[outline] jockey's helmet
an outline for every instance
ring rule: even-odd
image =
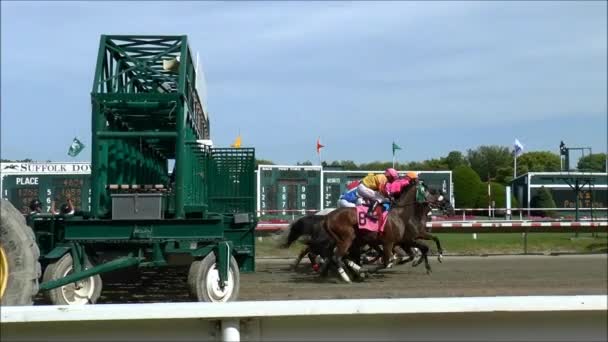
[[[398,178],[398,172],[393,168],[387,168],[385,172],[385,176],[391,181],[392,181]]]
[[[408,171],[410,172],[407,172],[407,177],[411,178],[412,179],[416,179],[418,177],[416,172],[412,171]]]

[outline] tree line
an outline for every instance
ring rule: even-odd
[[[452,171],[454,187],[455,205],[461,208],[486,207],[494,201],[495,207],[502,208],[506,207],[505,188],[513,179],[513,153],[509,147],[494,145],[484,145],[476,148],[467,150],[465,155],[459,151],[452,151],[443,157],[405,163],[395,163],[396,170],[437,171],[446,170]],[[561,170],[560,155],[549,151],[529,151],[517,157],[517,176],[530,172],[557,172]],[[336,161],[322,161],[322,167],[349,170],[358,170],[381,171],[392,166],[392,161],[376,161],[358,164],[351,160],[338,160]],[[606,172],[606,153],[599,153],[585,156],[579,159],[577,166],[579,171],[598,172]],[[256,164],[270,165],[274,164],[271,160],[257,159]],[[297,162],[297,165],[314,165],[309,161]],[[519,206],[514,196],[511,203],[514,208]],[[490,187],[491,197],[487,194],[488,182]]]

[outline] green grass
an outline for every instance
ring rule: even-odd
[[[524,252],[524,239],[521,233],[495,233],[477,234],[477,239],[473,239],[473,234],[465,234],[445,233],[437,235],[441,242],[445,254],[460,255],[507,254],[519,254]],[[601,233],[593,237],[591,233],[580,233],[576,238],[574,233],[530,233],[527,238],[528,253],[587,253],[608,252],[608,234]],[[300,243],[295,243],[288,249],[279,248],[280,237],[276,235],[258,237],[256,244],[256,257],[296,257],[304,245]],[[425,241],[432,251],[436,251],[435,243],[431,241]]]

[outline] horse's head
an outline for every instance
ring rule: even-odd
[[[423,187],[423,191],[424,195],[420,194],[419,201],[427,204],[432,209],[437,209],[442,211],[446,215],[450,215],[450,216],[454,214],[454,209],[447,195],[439,190],[433,189],[428,187],[421,181],[421,186]]]

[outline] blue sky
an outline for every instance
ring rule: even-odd
[[[90,161],[90,95],[100,34],[188,34],[192,50],[199,52],[205,72],[212,138],[216,145],[229,146],[240,130],[244,145],[256,147],[256,156],[285,164],[308,160],[316,161],[315,141],[321,136],[323,160],[352,160],[359,162],[391,159],[391,141],[404,148],[396,156],[402,162],[440,157],[452,150],[464,151],[482,145],[511,145],[517,137],[528,150],[557,150],[561,139],[569,146],[591,146],[594,152],[607,152],[607,10],[605,1],[539,2],[504,2],[490,1],[456,2],[71,2],[1,2],[1,136],[2,158],[65,161]],[[66,155],[73,136],[79,137],[88,147],[76,159]]]

